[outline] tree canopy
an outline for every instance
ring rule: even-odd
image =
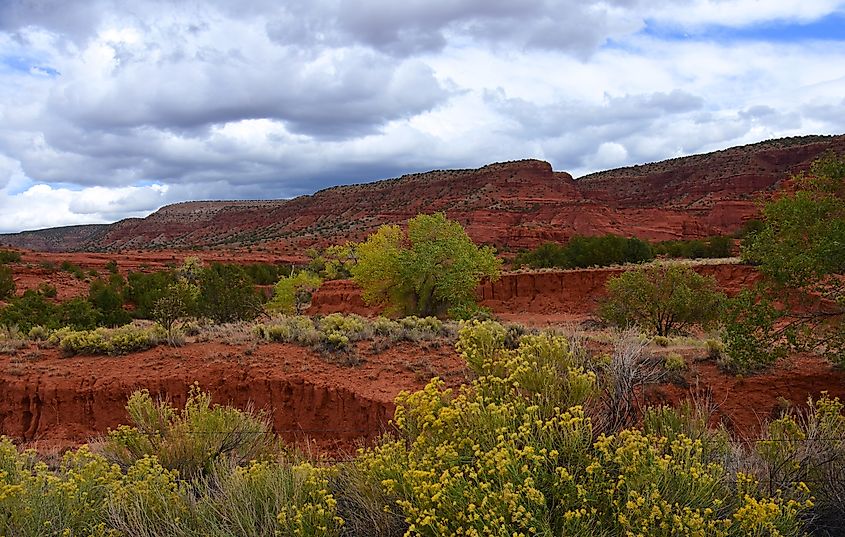
[[[742,245],[742,255],[745,261],[758,265],[766,279],[754,289],[745,292],[731,303],[726,324],[726,342],[729,355],[745,369],[767,364],[790,350],[813,350],[845,365],[845,158],[827,155],[813,163],[809,174],[793,178],[794,192],[783,195],[765,204],[763,208],[763,225],[746,237]]]
[[[717,321],[724,296],[716,288],[716,283],[713,278],[700,275],[688,266],[677,264],[662,264],[654,266],[627,271],[607,282],[608,295],[600,307],[600,314],[605,320],[620,326],[634,325],[661,336],[683,331],[697,325],[706,327]]]
[[[472,241],[458,222],[448,220],[442,212],[429,215],[419,215],[409,221],[406,234],[398,225],[384,225],[356,248],[358,261],[351,269],[352,276],[363,289],[364,300],[372,304],[387,304],[394,312],[426,316],[442,314],[475,305],[476,289],[483,277],[497,279],[502,262],[496,258],[494,248],[487,246],[479,247]]]

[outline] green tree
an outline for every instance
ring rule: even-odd
[[[845,366],[845,239],[845,158],[827,155],[812,164],[809,175],[794,177],[795,191],[777,198],[765,204],[763,210],[763,225],[746,237],[742,244],[742,256],[745,261],[758,265],[765,279],[762,283],[733,302],[726,320],[726,345],[729,356],[737,362],[738,367],[752,368],[770,363],[790,350],[813,350]]]
[[[266,305],[267,311],[289,314],[294,313],[298,315],[302,314],[306,306],[311,300],[312,294],[322,285],[322,279],[317,275],[307,271],[302,271],[290,276],[283,277],[276,283],[272,300]]]
[[[199,296],[197,304],[198,313],[206,318],[221,323],[255,319],[261,312],[261,302],[252,281],[244,270],[239,266],[227,264],[215,263],[202,270],[199,279]]]
[[[100,279],[95,279],[90,283],[88,299],[101,316],[101,323],[106,326],[120,326],[131,322],[131,317],[128,312],[124,309],[123,293],[121,288],[117,285],[118,281],[111,281],[108,283]]]
[[[364,291],[364,297],[370,304],[389,304],[393,310],[408,314],[433,315],[446,313],[450,308],[464,308],[475,304],[477,286],[484,277],[497,279],[502,262],[496,258],[494,249],[488,246],[480,247],[474,244],[460,224],[447,219],[442,212],[429,215],[419,215],[409,221],[407,235],[396,225],[385,225],[356,248],[358,261],[351,269],[352,276]]]
[[[152,309],[152,317],[166,332],[168,341],[174,341],[173,335],[176,323],[189,316],[196,310],[196,303],[199,293],[198,287],[182,279],[170,285],[162,296],[157,299]]]
[[[102,318],[101,313],[87,300],[80,297],[76,297],[60,304],[56,309],[53,323],[57,327],[67,327],[77,330],[89,330],[95,328],[100,325]]]
[[[678,264],[662,264],[651,267],[641,268],[625,272],[607,282],[607,296],[600,306],[599,312],[602,318],[616,325],[623,326],[634,325],[661,336],[684,331],[694,326],[708,327],[718,320],[724,295],[717,290],[715,279],[699,274],[689,267]]]
[[[9,267],[0,265],[0,300],[4,300],[13,296],[16,290],[16,285],[14,281],[13,272]]]

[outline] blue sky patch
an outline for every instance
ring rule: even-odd
[[[826,41],[845,41],[845,13],[834,13],[806,24],[793,21],[775,21],[743,27],[735,27],[712,25],[696,28],[684,28],[661,24],[653,20],[646,21],[646,26],[641,33],[648,36],[666,40],[679,40],[736,41],[796,42],[825,40]]]
[[[42,65],[38,65],[36,61],[30,58],[19,56],[0,56],[0,65],[4,66],[14,71],[38,75],[50,76],[51,77],[59,76],[60,74],[57,70],[51,67]]]

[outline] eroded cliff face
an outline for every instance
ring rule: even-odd
[[[313,442],[321,450],[335,451],[353,449],[357,442],[372,440],[385,431],[395,409],[393,401],[399,391],[420,389],[434,373],[453,385],[463,378],[464,365],[452,347],[444,346],[428,350],[407,342],[376,353],[365,346],[358,350],[361,363],[353,367],[335,363],[307,348],[282,344],[229,344],[198,342],[176,349],[161,347],[123,357],[82,356],[64,359],[57,349],[22,348],[15,356],[0,355],[0,434],[42,449],[61,448],[77,445],[129,421],[125,408],[128,396],[138,389],[148,389],[153,396],[167,397],[177,406],[184,405],[189,389],[195,383],[212,395],[214,402],[268,413],[276,430],[286,441],[296,443]]]
[[[496,282],[485,282],[478,288],[478,298],[481,305],[489,308],[496,314],[568,314],[587,317],[595,312],[600,298],[604,295],[607,280],[622,273],[622,268],[604,268],[600,269],[590,269],[504,273]],[[379,308],[367,306],[363,300],[360,289],[350,280],[327,281],[315,294],[308,313],[313,315],[337,312],[373,315],[379,313]],[[730,295],[758,281],[761,275],[753,266],[739,264],[704,264],[693,266],[700,273],[714,277],[721,288]]]
[[[0,432],[22,442],[56,443],[60,446],[86,442],[91,436],[105,432],[127,422],[126,401],[134,388],[142,386],[156,396],[167,396],[177,405],[183,405],[191,382],[196,381],[213,393],[215,401],[243,408],[253,407],[269,413],[276,431],[287,441],[300,442],[310,438],[320,444],[350,443],[357,439],[366,440],[374,438],[384,431],[394,411],[394,403],[368,399],[346,389],[312,383],[306,378],[270,378],[245,376],[241,379],[222,381],[207,378],[204,374],[195,379],[178,377],[146,379],[135,387],[119,380],[72,376],[64,379],[28,375],[6,381],[0,388]]]
[[[462,224],[475,241],[507,248],[530,248],[547,241],[563,242],[575,234],[593,235],[611,233],[657,240],[700,237],[734,232],[747,220],[758,214],[758,198],[770,195],[793,174],[807,169],[815,158],[829,150],[845,155],[845,136],[811,136],[770,141],[710,153],[596,173],[575,180],[567,172],[555,172],[550,164],[536,159],[493,164],[477,169],[431,171],[365,184],[336,187],[290,200],[191,202],[167,206],[144,219],[129,219],[108,226],[63,228],[0,236],[0,244],[51,250],[103,250],[205,247],[227,249],[256,246],[278,255],[301,255],[305,248],[361,240],[383,223],[403,223],[420,213],[442,211]]]

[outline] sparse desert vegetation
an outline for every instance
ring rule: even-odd
[[[115,259],[90,268],[67,260],[37,269],[72,282],[81,291],[71,299],[46,280],[19,290],[14,277],[27,262],[27,253],[0,252],[0,283],[7,291],[0,312],[0,398],[17,410],[0,412],[5,437],[0,440],[0,535],[324,535],[328,536],[473,535],[837,535],[843,533],[845,456],[844,376],[842,372],[843,266],[842,160],[827,156],[794,183],[794,189],[765,205],[761,220],[741,234],[741,260],[690,262],[665,258],[732,254],[733,238],[650,243],[618,236],[576,237],[563,246],[543,246],[521,257],[530,264],[568,270],[508,273],[496,284],[501,262],[492,246],[477,247],[462,224],[441,214],[411,217],[407,229],[387,225],[356,241],[314,250],[299,265],[204,262],[190,256],[170,259],[164,268],[125,271]],[[548,281],[580,298],[568,322],[551,322]],[[320,302],[321,285],[356,288],[365,315],[351,312],[352,294]],[[88,394],[80,407],[69,388],[32,391],[32,382],[74,382]],[[44,433],[75,436],[53,457],[37,443]],[[525,322],[496,321],[498,304],[508,304]],[[120,368],[133,372],[132,382],[121,381]],[[39,450],[21,450],[21,439]]]

